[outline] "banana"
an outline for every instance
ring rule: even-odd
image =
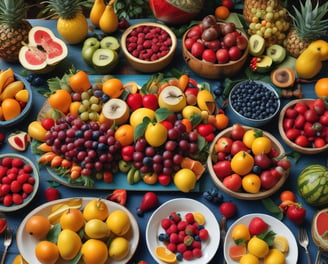
[[[59,222],[60,218],[61,217],[63,213],[72,208],[79,209],[81,208],[82,204],[82,199],[78,198],[75,198],[65,202],[59,203],[55,205],[51,208],[51,212],[48,216],[48,219],[52,225],[53,225]]]
[[[126,161],[122,160],[120,160],[119,163],[119,169],[120,171],[125,173],[128,172],[131,167],[131,164]]]
[[[52,212],[54,212],[64,205],[68,205],[68,206],[77,208],[77,209],[81,207],[82,205],[82,199],[80,198],[73,198],[64,202],[58,203],[52,206],[51,211]]]
[[[136,169],[136,168],[132,166],[129,170],[127,174],[127,180],[128,184],[132,184],[130,185],[134,184],[134,176]]]
[[[5,87],[14,81],[14,79],[15,79],[13,70],[10,68],[8,68],[8,69],[1,72],[0,75],[0,94],[1,94]]]
[[[140,170],[136,170],[134,174],[133,180],[135,184],[136,183],[139,182],[141,179],[141,174]]]
[[[24,89],[24,83],[21,81],[14,81],[9,84],[3,89],[1,94],[0,95],[0,101],[2,101],[7,98],[14,98],[17,92],[18,92]]]

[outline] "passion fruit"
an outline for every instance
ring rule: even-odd
[[[284,68],[279,68],[271,72],[271,80],[274,85],[280,88],[286,88],[291,87],[294,85],[295,81],[295,74],[294,70],[288,67],[282,67]]]

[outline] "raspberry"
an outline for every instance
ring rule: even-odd
[[[192,253],[194,258],[198,258],[202,257],[202,253],[201,249],[197,248],[193,248]]]
[[[194,235],[195,233],[196,228],[192,225],[187,225],[186,229],[185,230],[186,234],[189,235]]]
[[[170,234],[175,233],[178,231],[176,224],[171,224],[171,225],[166,231],[166,233],[170,235]]]
[[[187,246],[183,243],[179,243],[177,246],[177,251],[181,253],[183,253],[187,250]]]
[[[184,230],[186,227],[188,223],[186,223],[188,222],[183,220],[181,221],[177,224],[178,231],[179,230]]]
[[[200,241],[194,240],[191,245],[192,248],[197,248],[201,249],[202,247],[202,245]]]
[[[187,222],[187,223],[192,224],[194,223],[194,215],[191,213],[187,213],[185,216],[185,218]]]
[[[177,245],[174,243],[168,243],[166,247],[168,247],[166,248],[172,252],[176,252],[177,248]]]
[[[170,219],[166,218],[164,218],[163,220],[162,218],[161,224],[162,228],[166,230],[167,229],[171,226],[172,222]]]
[[[201,240],[204,241],[208,239],[209,235],[207,229],[202,229],[198,232],[200,233],[198,234]]]
[[[172,243],[177,244],[179,241],[179,237],[177,233],[172,233],[171,235],[170,233],[169,239],[170,243]]]
[[[180,214],[176,213],[177,212],[172,212],[169,217],[169,218],[175,222],[176,223],[180,221],[181,221],[181,217]]]
[[[186,260],[191,260],[193,258],[193,254],[191,250],[186,250],[183,254],[183,258]]]

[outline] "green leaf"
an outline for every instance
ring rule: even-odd
[[[204,90],[211,91],[211,87],[209,83],[208,82],[205,82],[201,83],[201,90]]]
[[[79,252],[72,260],[71,259],[69,263],[71,264],[75,264],[79,263],[80,260],[82,256],[81,252]]]
[[[51,241],[49,242],[57,243],[58,237],[61,231],[61,228],[60,223],[58,223],[54,225],[50,230],[47,235],[46,240]]]
[[[30,144],[31,148],[31,152],[34,154],[36,154],[41,155],[45,153],[45,152],[40,150],[39,148],[38,150],[38,146],[43,142],[41,142],[35,139],[32,139],[31,143]]]
[[[283,218],[283,212],[281,212],[280,207],[275,204],[271,198],[266,198],[262,200],[262,202],[265,208],[270,212],[277,218],[280,220],[284,219]]]
[[[201,114],[195,114],[191,116],[190,119],[191,122],[193,126],[194,127],[201,123],[202,122],[202,118]]]
[[[135,141],[139,138],[143,136],[148,125],[151,121],[149,117],[144,117],[143,122],[137,125],[134,131],[134,141]]]
[[[262,234],[256,236],[259,238],[263,240],[270,246],[274,245],[273,244],[276,233],[274,231],[270,230],[267,231],[262,233]]]
[[[166,108],[158,108],[155,112],[155,118],[157,122],[159,122],[165,120],[169,115],[174,113],[174,112]]]
[[[297,163],[302,156],[301,153],[300,153],[296,151],[293,151],[286,153],[286,156],[294,159],[296,163]]]
[[[234,241],[236,245],[246,245],[246,242],[248,242],[244,239],[238,239]]]

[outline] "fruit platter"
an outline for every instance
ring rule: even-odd
[[[53,236],[58,238],[57,244],[61,255],[69,243],[67,241],[81,245],[81,242],[76,234],[81,229],[86,237],[86,241],[95,241],[105,246],[105,260],[107,260],[108,250],[106,244],[100,239],[115,239],[115,237],[124,238],[124,242],[118,240],[118,243],[112,244],[114,250],[111,257],[106,263],[127,263],[134,253],[137,248],[139,241],[139,227],[135,218],[131,212],[123,206],[116,203],[94,197],[85,197],[81,198],[71,198],[58,200],[41,205],[30,212],[21,223],[17,232],[17,245],[25,260],[31,263],[44,263],[42,245],[45,240],[45,235],[42,234],[45,224],[46,235],[51,224],[53,232]],[[76,257],[82,259],[78,263],[83,263],[82,258],[95,257],[93,256],[77,256],[80,248],[74,249],[74,245],[64,254],[65,258],[58,258],[57,263],[69,263],[69,261]],[[70,223],[76,226],[76,231],[69,234],[62,234],[54,229],[59,225],[68,227]],[[71,211],[76,210],[80,213],[75,213],[70,216],[66,216],[66,220],[60,219],[63,211],[67,210],[69,207]],[[124,251],[118,252],[116,247],[123,247]],[[64,240],[61,247],[60,240]],[[103,263],[101,259],[98,259],[99,263]],[[39,251],[36,250],[39,243]],[[106,223],[111,221],[111,225]]]

